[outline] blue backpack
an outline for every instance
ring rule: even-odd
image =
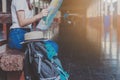
[[[25,80],[68,80],[69,76],[68,74],[63,68],[59,59],[58,58],[57,53],[58,49],[58,45],[53,41],[38,41],[40,40],[36,41],[32,40],[33,41],[29,41],[26,43],[27,47],[25,54],[24,67]]]

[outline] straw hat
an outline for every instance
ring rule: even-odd
[[[43,32],[41,31],[34,31],[26,33],[24,37],[25,39],[26,40],[40,39],[43,38]]]

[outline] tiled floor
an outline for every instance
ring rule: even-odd
[[[58,43],[60,47],[60,51],[59,52],[60,58],[65,69],[65,70],[69,72],[70,76],[70,80],[120,80],[120,63],[119,54],[120,56],[118,45],[114,46],[114,43],[118,43],[117,42],[113,40],[112,44],[112,48],[109,47],[111,46],[105,47],[107,48],[102,47],[102,39],[101,42],[101,47],[93,45],[93,44],[89,42],[89,41],[86,37],[86,33],[84,28],[80,29],[80,27],[79,26],[67,25],[61,25],[60,30],[59,40]],[[111,49],[111,52],[106,52],[107,49]],[[108,45],[109,41],[106,41],[106,45]],[[118,51],[115,51],[116,50]]]

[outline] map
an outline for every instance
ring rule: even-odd
[[[58,11],[62,4],[63,0],[52,0],[48,8],[48,12],[49,10],[48,15],[48,16],[42,18],[36,27],[37,28],[41,30],[45,30],[49,29],[49,26],[50,28],[52,21],[53,23],[54,18],[56,15]]]

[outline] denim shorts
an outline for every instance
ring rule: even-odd
[[[24,35],[26,32],[30,32],[30,29],[28,28],[23,29],[25,28],[13,28],[15,29],[11,29],[9,33],[8,42],[8,46],[13,49],[20,49],[18,50],[23,49],[23,45],[21,44],[20,43],[24,41]]]

